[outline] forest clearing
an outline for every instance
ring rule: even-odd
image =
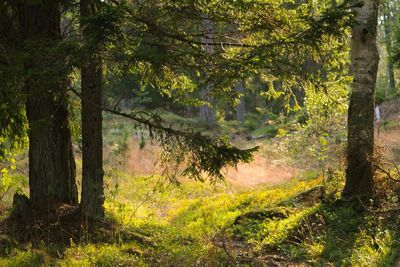
[[[400,0],[26,0],[0,0],[0,266],[319,266],[400,266]]]

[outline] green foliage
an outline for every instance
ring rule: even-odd
[[[16,54],[10,54],[15,66],[20,67],[29,62],[39,62],[44,59],[53,64],[37,64],[35,71],[27,71],[13,79],[19,72],[7,73],[9,64],[2,67],[5,79],[1,86],[7,94],[5,98],[18,100],[12,107],[19,106],[15,121],[20,132],[17,136],[21,136],[27,131],[23,126],[23,107],[25,95],[20,84],[7,87],[7,83],[32,79],[39,82],[43,94],[57,102],[66,102],[69,98],[63,88],[54,91],[51,87],[55,81],[65,81],[74,68],[84,65],[92,51],[100,48],[99,52],[108,66],[107,78],[108,84],[134,87],[134,93],[140,96],[143,88],[157,89],[162,95],[181,101],[189,99],[208,83],[213,85],[212,95],[222,101],[233,102],[238,97],[232,86],[239,80],[261,72],[271,81],[288,81],[293,83],[301,81],[311,81],[316,73],[302,70],[307,59],[324,64],[332,64],[337,61],[337,50],[341,48],[335,42],[352,25],[353,14],[350,9],[354,3],[347,0],[338,3],[334,8],[323,4],[316,6],[305,3],[296,5],[280,1],[209,1],[172,1],[157,0],[137,3],[112,1],[101,2],[99,10],[95,15],[81,18],[80,24],[83,28],[81,32],[76,31],[78,24],[73,18],[77,10],[73,5],[65,5],[69,22],[65,38],[55,42],[41,41],[34,36],[16,48]],[[177,130],[167,126],[158,115],[140,111],[124,115],[115,108],[107,110],[134,120],[139,128],[145,128],[150,137],[162,144],[164,148],[162,161],[169,165],[186,165],[183,174],[201,180],[204,172],[214,181],[223,178],[220,169],[226,166],[235,166],[240,162],[249,162],[255,149],[239,149],[232,146],[224,136],[215,138],[191,131]],[[18,28],[14,32],[1,28],[7,35],[1,43],[5,50],[5,58],[13,48],[9,43],[18,37]],[[15,11],[7,0],[0,12],[5,12],[4,23],[14,27]],[[205,35],[202,22],[206,16],[216,25]],[[69,35],[74,32],[84,35],[84,39]],[[205,46],[213,46],[212,53],[207,52]],[[11,105],[6,105],[5,109],[9,112]],[[7,127],[14,125],[6,120]],[[120,79],[113,84],[115,76]],[[125,81],[126,76],[134,80]],[[251,129],[255,125],[246,125]],[[19,133],[13,129],[10,133]],[[8,100],[0,99],[7,104]]]
[[[263,136],[271,138],[276,136],[278,134],[279,130],[279,126],[277,125],[267,125],[267,126],[260,128],[259,128],[252,132],[254,137]]]
[[[1,258],[0,256],[0,266],[9,267],[39,267],[44,265],[44,258],[42,254],[36,252],[31,249],[26,250],[28,251],[17,250],[13,251],[7,258]]]
[[[9,202],[12,195],[15,193],[21,192],[23,189],[27,187],[27,177],[18,173],[16,169],[18,164],[17,161],[20,157],[17,152],[13,152],[7,151],[4,156],[0,160],[0,201],[5,201]]]
[[[314,265],[332,264],[336,266],[387,266],[393,263],[398,247],[397,240],[399,233],[394,222],[390,218],[380,217],[378,220],[374,214],[361,214],[350,205],[343,205],[339,202],[315,203],[308,207],[299,205],[291,206],[291,199],[299,193],[319,183],[320,179],[311,179],[307,181],[297,181],[275,188],[231,194],[226,194],[220,189],[216,191],[205,185],[199,188],[194,182],[184,183],[178,188],[170,187],[154,192],[148,200],[141,205],[139,209],[129,205],[116,202],[107,202],[108,215],[122,224],[118,235],[124,235],[126,241],[130,233],[139,233],[155,246],[142,245],[143,256],[148,262],[156,259],[159,265],[186,265],[196,263],[195,265],[220,264],[226,263],[228,255],[213,241],[221,236],[228,240],[234,239],[246,248],[246,255],[260,255],[277,253],[297,262]],[[143,178],[124,183],[121,187],[134,189],[132,193],[122,192],[115,200],[127,202],[148,194],[138,188],[147,186],[151,180]],[[247,219],[238,224],[233,224],[237,217],[248,212],[262,210],[281,210],[287,214],[287,218]],[[229,252],[235,254],[235,250]]]
[[[151,261],[156,259],[159,265],[189,265],[196,261],[196,265],[209,264],[220,264],[226,261],[226,254],[213,243],[212,239],[233,223],[237,216],[248,211],[264,209],[273,206],[302,191],[311,186],[318,184],[319,180],[301,181],[295,181],[284,186],[271,189],[251,191],[234,194],[226,194],[226,189],[222,186],[217,187],[193,182],[185,182],[179,187],[167,187],[162,190],[151,191],[152,186],[156,186],[157,179],[137,178],[133,180],[125,179],[121,187],[126,189],[131,188],[132,190],[121,191],[115,201],[130,202],[134,199],[148,199],[138,207],[118,202],[107,202],[106,208],[111,219],[115,220],[121,224],[120,235],[132,233],[139,233],[148,239],[155,247],[144,246],[144,257]],[[154,192],[149,196],[148,191]]]
[[[339,167],[340,157],[344,148],[344,142],[346,139],[346,118],[348,103],[348,86],[351,79],[343,77],[337,80],[334,79],[326,81],[326,86],[329,86],[331,91],[321,91],[310,83],[306,88],[306,94],[304,112],[305,122],[293,125],[297,132],[293,132],[288,140],[288,145],[292,156],[298,164],[305,166],[306,163],[310,169],[316,168],[323,172],[329,169],[335,169]],[[309,162],[304,162],[305,158]]]
[[[270,219],[260,220],[248,220],[233,228],[235,235],[240,238],[244,238],[247,242],[253,246],[255,250],[270,249],[284,249],[288,245],[284,243],[289,237],[300,222],[309,215],[315,213],[320,208],[318,204],[312,207],[299,210],[294,209],[289,211],[289,216],[284,219]]]
[[[231,85],[248,77],[260,76],[265,83],[273,84],[265,95],[271,99],[284,98],[284,106],[293,121],[284,126],[281,118],[270,116],[271,124],[263,125],[263,113],[248,116],[243,127],[255,135],[272,135],[288,141],[291,152],[300,165],[305,157],[312,163],[310,168],[325,171],[328,165],[335,166],[344,136],[345,113],[347,108],[348,80],[347,43],[343,40],[353,22],[354,1],[343,0],[333,7],[325,1],[298,3],[283,0],[217,1],[190,0],[182,1],[153,0],[149,1],[102,1],[101,9],[95,16],[81,19],[81,23],[95,26],[94,35],[83,38],[69,35],[78,29],[76,22],[71,20],[71,32],[56,48],[48,51],[46,45],[27,42],[14,50],[17,43],[10,1],[0,2],[0,155],[2,160],[0,193],[20,189],[20,178],[13,175],[14,159],[4,160],[17,145],[24,143],[26,131],[24,108],[25,96],[21,84],[20,63],[30,58],[39,59],[48,54],[66,59],[56,66],[45,66],[36,73],[24,73],[26,79],[38,76],[45,86],[49,80],[85,64],[88,53],[99,48],[107,66],[106,85],[109,105],[118,97],[133,97],[132,105],[137,109],[130,113],[121,112],[117,106],[106,110],[134,121],[130,126],[116,127],[114,132],[108,132],[104,140],[111,148],[110,161],[116,161],[127,151],[130,133],[136,132],[140,134],[142,149],[149,139],[159,142],[164,148],[162,158],[165,167],[173,170],[168,175],[176,183],[176,171],[201,181],[205,172],[213,183],[223,179],[221,169],[226,166],[235,166],[240,162],[249,162],[257,148],[242,150],[232,146],[227,137],[213,137],[192,129],[199,126],[196,120],[177,118],[173,115],[148,112],[146,105],[152,93],[152,99],[168,96],[170,102],[200,105],[205,103],[196,98],[200,89],[206,84],[212,84],[212,95],[222,107],[225,102],[235,102],[238,96]],[[178,187],[166,186],[164,177],[141,178],[129,176],[115,169],[113,176],[121,180],[107,191],[110,197],[106,201],[107,218],[116,225],[112,233],[114,244],[84,244],[72,245],[55,265],[70,266],[158,265],[163,266],[213,266],[225,264],[230,256],[216,241],[220,235],[238,239],[253,255],[278,252],[291,259],[308,264],[363,265],[369,264],[384,265],[393,263],[399,235],[395,227],[388,227],[393,221],[361,214],[350,206],[336,203],[313,203],[309,206],[292,206],[294,195],[322,182],[316,172],[305,180],[296,180],[281,187],[234,193],[219,184],[215,187],[190,181]],[[0,258],[0,266],[38,266],[46,264],[42,254],[29,249],[25,251],[13,251],[7,258]],[[254,210],[277,208],[287,210],[287,217],[246,221],[242,224],[233,225],[238,216]],[[303,109],[295,95],[304,88],[307,92]],[[201,22],[208,17],[214,24],[210,32],[205,32]],[[75,17],[76,8],[66,5],[69,18]],[[326,185],[338,188],[340,181]],[[273,86],[274,82],[281,82],[281,88]],[[206,52],[208,46],[212,47],[213,53]]]
[[[243,124],[243,127],[249,131],[252,131],[259,127],[261,122],[260,121],[260,117],[256,114],[248,114],[246,117],[246,119]]]
[[[13,21],[13,14],[8,7],[7,3],[4,0],[0,5],[0,91],[0,160],[10,148],[26,143],[26,120],[24,110],[24,95],[22,91],[21,74],[21,63],[16,56],[18,55],[16,45],[18,42],[16,32],[17,30]]]
[[[142,263],[138,258],[138,256],[132,255],[123,252],[124,250],[128,251],[129,246],[107,245],[101,245],[90,244],[86,245],[74,245],[67,249],[62,260],[61,260],[55,265],[65,267],[75,266],[78,267],[101,266],[103,267],[124,266],[147,266]]]
[[[171,186],[160,182],[164,181],[162,177],[133,177],[120,173],[120,190],[112,199],[108,198],[105,206],[108,220],[114,224],[109,243],[86,243],[72,244],[59,258],[49,257],[50,248],[19,250],[15,250],[8,254],[6,258],[0,258],[0,266],[115,266],[119,265],[128,266],[189,266],[215,266],[226,265],[232,255],[236,255],[235,261],[238,266],[247,266],[241,259],[241,247],[245,248],[245,254],[252,259],[274,255],[285,258],[284,262],[318,266],[330,265],[337,266],[391,266],[396,258],[399,245],[397,241],[400,236],[397,217],[365,213],[361,213],[351,205],[327,199],[322,203],[316,202],[309,205],[296,204],[293,200],[295,196],[311,187],[320,184],[321,179],[296,180],[274,188],[261,188],[234,193],[223,185],[213,186],[188,180],[179,187]],[[239,223],[235,223],[238,217],[249,212],[267,210],[277,211],[286,215],[281,218],[241,219]],[[221,237],[237,245],[223,249],[220,244]]]
[[[400,16],[397,14],[394,25],[394,43],[392,57],[393,63],[395,63],[399,68],[400,64],[400,50],[399,46],[400,42]]]
[[[259,72],[266,73],[270,80],[307,80],[312,73],[304,70],[304,63],[308,57],[314,61],[337,62],[337,48],[332,41],[343,35],[352,23],[353,14],[349,11],[353,5],[352,0],[339,1],[334,8],[323,3],[316,5],[304,3],[296,5],[280,1],[211,1],[207,2],[201,1],[177,1],[173,2],[156,0],[132,4],[125,2],[118,5],[111,4],[104,10],[120,16],[114,16],[100,15],[94,19],[99,26],[109,21],[117,24],[122,31],[115,30],[111,35],[119,37],[112,40],[105,51],[115,67],[134,77],[143,85],[159,89],[163,95],[172,96],[178,101],[194,103],[192,94],[210,82],[213,84],[212,94],[220,102],[234,102],[238,96],[232,86],[239,80]],[[209,33],[205,36],[201,21],[207,16],[214,24]],[[206,46],[212,47],[212,53],[207,52]]]
[[[161,160],[165,169],[164,174],[168,176],[172,181],[177,182],[176,172],[179,171],[179,167],[184,166],[181,175],[189,177],[197,180],[204,181],[203,173],[207,174],[210,181],[215,183],[218,180],[223,180],[224,177],[221,172],[223,167],[232,166],[236,166],[240,162],[246,163],[251,161],[254,152],[258,150],[258,146],[248,149],[240,149],[231,145],[227,137],[213,137],[194,130],[189,128],[177,128],[170,125],[166,126],[160,115],[152,112],[141,111],[129,113],[125,113],[109,109],[105,109],[107,111],[134,121],[134,126],[142,131],[148,132],[149,139],[158,141],[163,149]],[[170,173],[170,166],[176,166]]]
[[[377,86],[375,96],[375,102],[376,104],[380,104],[385,101],[389,101],[395,99],[399,96],[399,92],[392,90],[388,87],[387,79],[388,79],[387,75],[385,75],[381,73],[379,73],[377,84]]]
[[[322,211],[322,215],[325,221],[326,229],[322,230],[322,237],[314,237],[315,241],[323,245],[324,249],[321,252],[319,262],[333,262],[337,265],[381,266],[387,266],[392,264],[395,259],[393,255],[397,245],[393,241],[398,235],[390,225],[391,221],[383,218],[383,217],[376,219],[374,215],[368,215],[365,217],[359,214],[351,207],[344,207],[334,208],[327,206]],[[381,227],[388,229],[382,231]]]

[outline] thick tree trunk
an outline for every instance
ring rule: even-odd
[[[235,88],[237,93],[241,94],[240,99],[239,97],[240,102],[237,104],[236,109],[236,119],[241,123],[243,123],[245,120],[245,99],[244,95],[245,89],[243,85],[243,82],[239,82],[236,86],[236,88]]]
[[[351,198],[357,197],[365,201],[369,199],[372,195],[373,164],[372,160],[374,149],[374,97],[379,58],[376,40],[377,30],[378,0],[364,0],[364,5],[357,9],[356,24],[352,30],[351,56],[353,77],[352,90],[348,115],[348,141],[347,156],[348,166],[346,172],[346,181],[343,196]]]
[[[77,190],[75,180],[75,164],[72,146],[70,130],[68,124],[68,113],[66,89],[68,84],[68,74],[69,70],[65,65],[64,57],[54,50],[61,41],[60,22],[60,10],[59,1],[48,0],[41,3],[34,1],[24,1],[18,2],[19,29],[24,48],[31,53],[26,54],[24,65],[25,69],[25,90],[27,94],[26,109],[29,126],[29,175],[30,197],[32,203],[60,201],[71,204],[77,204]]]
[[[89,24],[82,23],[83,34],[88,47],[93,47],[95,51],[87,51],[90,53],[88,61],[82,66],[81,73],[82,107],[82,139],[83,151],[82,190],[82,209],[84,214],[91,219],[100,220],[104,218],[104,210],[103,206],[104,202],[103,175],[103,153],[102,130],[102,60],[96,48],[96,44],[92,44],[95,40],[92,38],[95,34],[96,29]],[[82,18],[88,17],[93,15],[97,12],[98,4],[98,0],[81,0],[81,14]]]

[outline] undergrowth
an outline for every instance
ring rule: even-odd
[[[398,214],[361,213],[356,209],[335,199],[336,194],[330,194],[330,198],[310,203],[294,202],[299,193],[323,183],[320,178],[303,180],[297,179],[289,183],[273,188],[261,188],[250,191],[236,192],[222,185],[212,186],[188,181],[177,187],[169,187],[160,183],[160,177],[146,178],[131,177],[123,180],[120,188],[110,192],[106,204],[107,220],[115,226],[110,233],[106,233],[108,241],[74,243],[64,251],[59,251],[50,245],[44,245],[38,248],[16,245],[7,251],[1,250],[0,266],[221,266],[236,265],[243,266],[266,265],[269,258],[283,260],[289,263],[316,266],[390,266],[394,264],[399,246]],[[265,216],[245,217],[257,211],[268,211]]]

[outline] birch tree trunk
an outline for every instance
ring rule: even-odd
[[[378,50],[376,40],[377,32],[378,0],[363,0],[364,6],[357,8],[356,23],[352,30],[351,49],[351,60],[353,76],[352,91],[350,98],[350,104],[348,114],[348,137],[346,181],[343,196],[350,198],[357,197],[366,202],[372,195],[373,166],[372,159],[374,148],[374,98],[379,58]]]

